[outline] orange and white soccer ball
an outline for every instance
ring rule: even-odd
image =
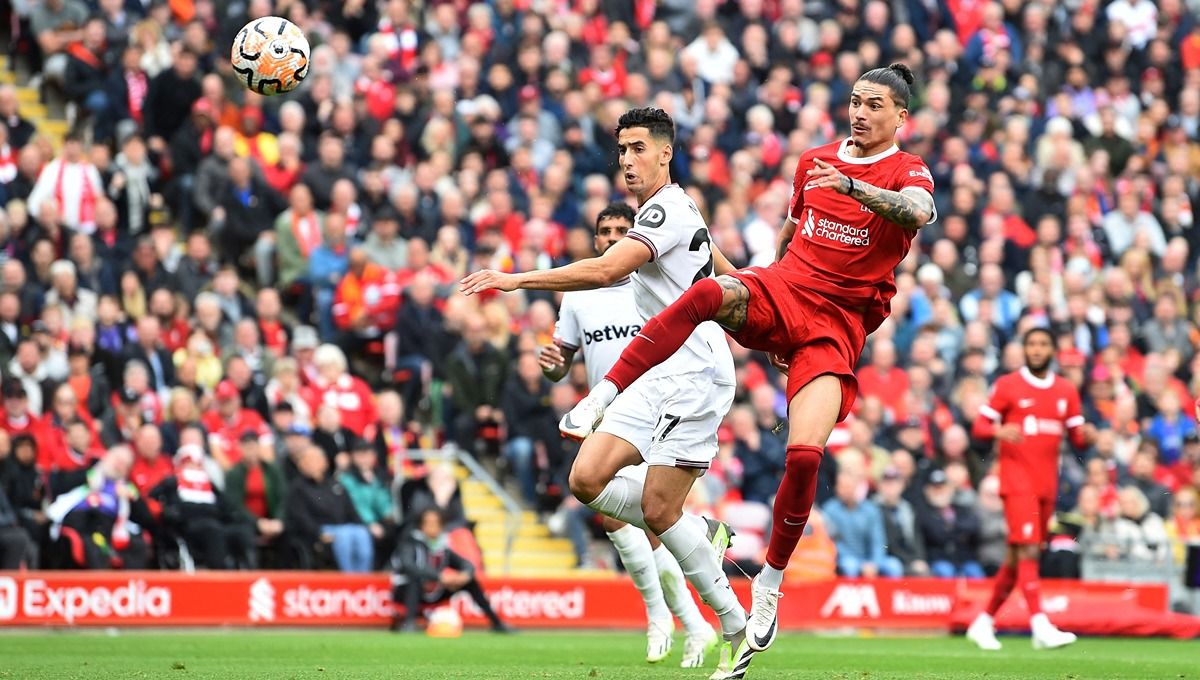
[[[233,68],[239,79],[243,81],[248,89],[259,94],[272,96],[288,92],[296,88],[308,74],[310,51],[309,43],[301,28],[284,18],[269,16],[253,20],[241,29],[233,43],[231,57]]]
[[[462,619],[456,610],[450,606],[442,606],[432,611],[429,615],[428,620],[427,635],[431,637],[456,638],[462,636],[463,626]]]

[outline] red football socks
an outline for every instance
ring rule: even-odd
[[[784,474],[774,502],[772,529],[765,562],[772,567],[781,571],[785,569],[803,533],[815,498],[818,470],[823,453],[823,448],[804,445],[794,445],[788,447]]]
[[[622,391],[653,367],[666,361],[682,346],[698,325],[715,317],[719,311],[723,298],[723,290],[715,279],[707,278],[697,282],[662,312],[650,319],[626,348],[605,378]]]
[[[1039,566],[1038,559],[1022,559],[1018,561],[1017,574],[1017,581],[1024,595],[1030,615],[1041,613]]]
[[[994,588],[992,596],[986,610],[988,614],[994,617],[997,612],[1010,595],[1016,582],[1016,571],[1007,563],[1001,566],[995,577]]]

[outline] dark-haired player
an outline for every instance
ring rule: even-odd
[[[717,450],[716,430],[733,402],[735,378],[732,357],[722,330],[714,323],[694,324],[655,370],[615,401],[602,420],[588,421],[587,435],[570,472],[569,486],[576,497],[595,511],[653,532],[670,551],[701,598],[717,613],[727,642],[721,654],[735,650],[747,654],[744,636],[746,616],[721,568],[720,557],[728,543],[728,527],[683,511],[683,503],[696,477],[707,469]],[[510,274],[485,269],[462,279],[462,291],[468,295],[489,289],[584,290],[605,287],[629,276],[639,316],[645,321],[713,274],[733,269],[711,244],[708,229],[695,204],[670,177],[669,165],[673,155],[674,126],[670,116],[660,109],[640,108],[623,113],[616,128],[619,166],[627,189],[634,194],[639,206],[633,229],[601,256],[554,269]],[[644,461],[648,464],[645,482],[617,471]]]
[[[662,662],[671,652],[674,627],[672,614],[678,617],[687,632],[681,666],[687,668],[703,667],[708,650],[717,646],[719,638],[700,612],[686,584],[678,561],[653,533],[608,516],[603,516],[603,528],[615,547],[622,563],[646,605],[648,623],[646,661],[652,663]],[[566,376],[577,353],[581,353],[585,363],[589,387],[600,381],[644,323],[638,311],[631,281],[627,278],[604,288],[568,292],[563,295],[553,342],[542,347],[539,353],[539,362],[547,378],[557,382]],[[626,203],[614,202],[603,209],[596,218],[594,246],[601,255],[621,241],[634,226],[635,212]],[[622,469],[617,475],[631,475],[644,484],[648,466],[643,464]]]
[[[645,326],[601,384],[563,419],[560,429],[573,436],[586,436],[616,395],[673,354],[698,325],[716,319],[742,346],[770,352],[778,365],[788,370],[789,434],[785,472],[774,504],[774,521],[764,569],[752,584],[752,607],[746,636],[752,650],[767,649],[777,633],[777,603],[783,572],[803,532],[814,500],[818,466],[830,432],[850,411],[858,391],[854,371],[866,338],[888,316],[895,289],[894,272],[921,226],[936,219],[932,178],[922,159],[897,149],[894,135],[906,122],[913,75],[905,65],[897,64],[867,72],[854,83],[849,102],[850,137],[805,152],[799,160],[788,219],[781,230],[777,262],[766,268],[753,267],[709,280],[701,280]]]
[[[1038,571],[1041,547],[1054,509],[1057,492],[1060,448],[1064,432],[1068,434],[1074,448],[1083,449],[1096,439],[1094,427],[1084,423],[1078,391],[1069,380],[1052,372],[1050,366],[1055,350],[1055,338],[1048,329],[1038,327],[1028,330],[1023,337],[1025,364],[1020,370],[998,378],[987,404],[981,408],[971,432],[978,439],[999,441],[999,477],[1008,528],[1008,551],[1006,559],[996,576],[993,594],[987,607],[968,628],[967,637],[983,650],[999,650],[1002,646],[996,638],[993,617],[1016,586],[1020,587],[1031,615],[1032,644],[1035,649],[1051,649],[1071,644],[1077,637],[1055,627],[1041,610],[1039,575]]]

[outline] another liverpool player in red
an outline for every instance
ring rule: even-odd
[[[1068,434],[1073,447],[1082,449],[1095,439],[1095,427],[1084,423],[1079,394],[1070,381],[1049,371],[1055,350],[1055,338],[1048,329],[1038,327],[1027,331],[1023,338],[1025,365],[1017,372],[1003,376],[996,382],[992,395],[973,424],[972,433],[978,439],[999,441],[999,477],[1008,528],[1008,555],[996,576],[993,595],[987,607],[968,628],[967,637],[984,650],[999,650],[1001,645],[995,636],[993,617],[1016,586],[1020,587],[1031,615],[1032,642],[1035,649],[1047,649],[1065,646],[1075,641],[1076,635],[1057,629],[1040,609],[1039,557],[1056,501],[1060,447],[1064,433]]]
[[[785,472],[776,499],[766,566],[752,584],[752,612],[746,632],[751,649],[762,651],[774,641],[777,629],[777,603],[784,570],[804,530],[815,495],[818,467],[831,429],[849,413],[858,392],[854,371],[867,336],[888,316],[895,291],[894,272],[921,226],[936,219],[931,175],[922,160],[897,148],[894,135],[906,123],[913,76],[907,65],[896,64],[866,72],[854,85],[849,98],[850,137],[803,153],[798,163],[789,215],[780,233],[777,262],[766,268],[755,267],[711,279],[700,278],[680,298],[647,323],[603,381],[559,424],[564,433],[578,438],[589,434],[615,396],[651,368],[669,358],[702,322],[716,319],[742,346],[768,352],[779,367],[788,371],[789,433]]]

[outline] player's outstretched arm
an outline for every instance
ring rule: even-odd
[[[463,294],[470,295],[488,290],[512,291],[518,289],[565,291],[586,290],[606,287],[626,277],[651,259],[650,248],[636,239],[621,239],[600,257],[582,260],[565,266],[552,269],[510,274],[493,270],[483,270],[471,274],[459,281]]]
[[[870,209],[876,214],[906,229],[916,230],[928,223],[933,218],[935,209],[932,195],[926,190],[915,187],[907,187],[899,191],[886,190],[859,180],[852,180],[826,161],[819,159],[814,159],[815,167],[807,171],[814,187],[830,187],[844,195],[849,195]]]

